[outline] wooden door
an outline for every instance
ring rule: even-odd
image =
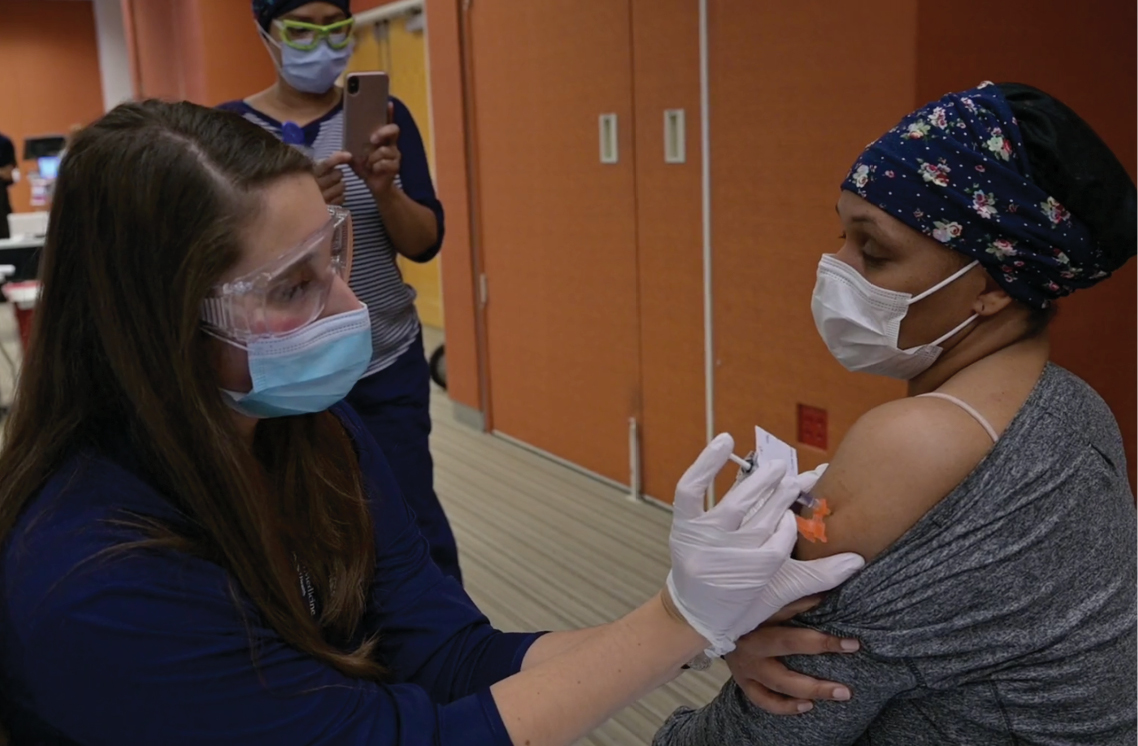
[[[492,428],[614,481],[629,482],[629,421],[639,410],[639,346],[630,23],[629,2],[588,0],[572,3],[527,3],[481,0],[470,9],[481,239],[488,293],[487,322]],[[618,162],[600,163],[599,114],[617,114]]]
[[[670,504],[678,479],[706,444],[704,349],[699,30],[699,4],[694,0],[632,0],[636,162],[637,222],[642,404],[640,436],[643,494]],[[665,159],[665,111],[678,111],[683,120],[682,163]],[[679,135],[679,126],[673,116],[673,133]]]

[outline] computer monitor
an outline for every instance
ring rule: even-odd
[[[58,155],[64,148],[67,140],[61,135],[47,135],[45,136],[29,137],[24,140],[24,147],[23,160],[34,160],[44,157]]]
[[[53,179],[57,178],[60,164],[60,156],[48,156],[38,158],[37,163],[40,176],[44,178]]]

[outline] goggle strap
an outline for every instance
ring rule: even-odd
[[[214,338],[241,350],[246,350],[248,349],[246,345],[231,338],[221,333],[216,329],[207,323],[201,327],[205,333]]]
[[[231,320],[227,311],[229,301],[225,298],[208,298],[203,301],[201,311],[201,320],[207,324],[216,328],[220,329],[229,328]]]

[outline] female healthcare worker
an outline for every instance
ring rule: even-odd
[[[352,267],[351,215],[324,202],[308,158],[240,117],[188,104],[152,102],[121,104],[76,137],[61,168],[41,270],[43,290],[0,461],[0,716],[18,744],[372,744],[570,744],[627,703],[676,676],[702,650],[725,655],[739,638],[793,600],[834,587],[862,566],[861,557],[845,555],[810,563],[788,562],[796,526],[788,507],[806,485],[780,465],[758,470],[708,513],[701,509],[703,493],[734,447],[729,435],[715,439],[677,486],[668,588],[618,621],[591,630],[510,635],[494,630],[459,585],[433,564],[383,452],[343,398],[372,360],[369,311],[347,285]]]
[[[405,284],[395,259],[397,253],[417,262],[427,262],[439,252],[444,233],[443,209],[434,192],[422,139],[408,108],[398,99],[390,99],[388,124],[374,133],[375,150],[357,161],[341,149],[344,120],[341,89],[335,84],[348,63],[353,47],[350,1],[253,0],[253,13],[260,33],[279,73],[273,86],[246,99],[222,104],[220,108],[238,113],[281,138],[288,122],[288,139],[299,138],[317,162],[316,173],[326,202],[348,208],[353,218],[356,258],[350,287],[368,308],[371,320],[372,357],[358,385],[347,398],[384,453],[430,547],[431,556],[444,573],[461,581],[455,537],[433,487],[433,463],[429,448],[429,369],[425,359],[414,290]]]

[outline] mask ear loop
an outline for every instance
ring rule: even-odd
[[[907,303],[911,305],[931,295],[950,284],[964,275],[980,263],[978,259],[974,261],[961,269],[944,280],[925,291],[911,298]]]
[[[937,291],[950,284],[961,277],[979,264],[979,259],[974,261],[936,285],[920,294],[910,299],[909,304],[910,305],[931,295]],[[953,337],[977,319],[980,314],[974,314],[962,323],[930,344],[933,346],[939,346],[947,340]]]
[[[282,44],[274,40],[269,33],[262,28],[260,24],[254,21],[260,39],[271,59],[279,76],[282,62],[281,56],[283,55]]]
[[[973,314],[961,324],[946,334],[931,343],[932,346],[939,346],[947,340],[953,337],[976,320],[979,316],[979,314]]]

